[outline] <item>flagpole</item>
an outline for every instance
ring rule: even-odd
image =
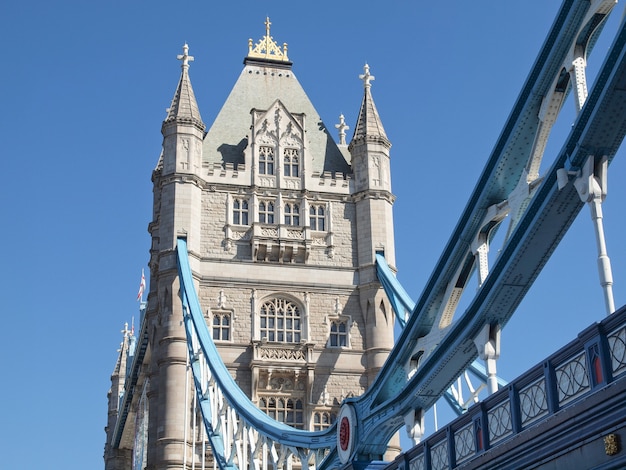
[[[146,285],[144,270],[142,267],[142,269],[141,278],[139,290],[137,296],[137,301],[139,301],[141,305],[143,302],[143,295]]]

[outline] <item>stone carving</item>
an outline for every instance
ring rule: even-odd
[[[312,237],[312,244],[318,246],[325,246],[326,244],[325,237]]]
[[[233,230],[231,234],[231,238],[234,240],[249,240],[251,236],[249,230],[243,231],[237,231]]]
[[[218,298],[217,305],[218,303],[218,308],[222,309],[226,308],[226,305],[227,297],[225,294],[223,289],[221,289],[219,293]]]
[[[275,228],[262,227],[261,231],[261,235],[265,237],[274,237],[274,238],[278,237],[278,230]]]
[[[287,234],[288,238],[295,239],[304,239],[304,235],[302,230],[287,230]]]
[[[283,180],[285,188],[287,189],[294,190],[300,190],[301,188],[301,182],[300,178],[295,178],[285,177]]]
[[[280,348],[268,348],[262,347],[259,349],[260,357],[261,359],[276,360],[284,360],[291,361],[293,360],[302,361],[306,360],[306,356],[305,351],[301,350],[296,350]]]
[[[263,176],[259,178],[259,182],[260,186],[265,187],[275,187],[276,183],[275,182],[275,178],[273,177]]]
[[[295,389],[294,384],[292,380],[288,378],[284,377],[274,377],[270,379],[269,385],[271,389],[275,390],[290,391]]]
[[[302,144],[302,139],[299,132],[295,131],[294,127],[292,122],[289,122],[284,133],[282,133],[280,140],[283,147],[289,147],[293,149],[285,149],[288,150],[293,150],[297,152],[296,148],[301,148]]]

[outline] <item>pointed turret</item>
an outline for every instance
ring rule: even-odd
[[[127,449],[113,448],[112,445],[114,431],[121,412],[120,405],[124,396],[128,365],[132,362],[131,349],[134,343],[134,337],[126,322],[122,331],[122,341],[120,345],[118,358],[113,372],[111,376],[111,387],[108,392],[107,396],[108,402],[108,418],[105,430],[107,437],[105,445],[105,468],[123,468],[127,467],[131,464],[132,452]]]
[[[155,191],[155,200],[173,210],[173,202],[171,208],[168,204],[181,198],[200,205],[200,190],[197,182],[201,179],[202,167],[202,145],[205,133],[205,125],[202,120],[189,75],[189,63],[195,59],[189,53],[189,46],[184,44],[182,53],[176,57],[181,61],[181,75],[170,107],[167,111],[167,117],[163,122],[161,130],[163,137],[162,152],[155,173],[155,180],[162,177],[174,175],[185,175],[184,182],[181,178],[169,179]],[[188,242],[196,248],[200,238],[200,224],[188,214],[167,213],[163,210],[160,216],[163,222],[152,228],[153,236],[158,237],[163,246],[174,247],[177,235],[181,233],[187,233],[189,237]],[[195,184],[186,184],[193,179]]]
[[[169,174],[177,172],[199,174],[201,166],[201,153],[202,141],[206,127],[202,120],[189,76],[189,64],[194,58],[188,54],[189,46],[184,43],[183,54],[177,56],[177,59],[182,61],[182,72],[177,88],[166,118],[163,123],[161,131],[164,137],[163,146],[163,174]]]
[[[165,127],[173,123],[184,124],[192,124],[204,132],[206,126],[202,120],[188,73],[189,66],[189,62],[193,61],[194,57],[188,54],[189,48],[186,42],[183,47],[183,54],[177,56],[177,59],[182,61],[181,67],[182,71],[180,79],[173,99],[170,107],[167,111],[168,113],[163,125]]]
[[[365,64],[364,73],[359,76],[364,86],[364,94],[353,138],[348,147],[352,160],[352,164],[355,180],[355,197],[357,229],[359,278],[360,282],[359,295],[362,309],[365,313],[366,336],[365,351],[369,380],[372,381],[384,363],[393,345],[393,321],[389,302],[376,277],[375,258],[377,253],[383,254],[388,264],[394,269],[395,259],[392,206],[395,198],[391,192],[389,142],[371,94],[371,82],[374,78],[370,73],[369,66]]]
[[[371,94],[371,82],[376,78],[370,74],[369,65],[366,63],[364,67],[364,73],[358,77],[364,82],[364,94],[353,137],[349,147],[349,149],[363,140],[378,141],[389,149],[391,145],[387,137],[376,107]]]
[[[205,181],[202,174],[203,141],[205,134],[205,129],[189,76],[189,63],[194,59],[189,54],[189,47],[186,43],[177,59],[182,61],[182,70],[175,94],[161,129],[163,135],[162,152],[153,175],[154,209],[153,220],[149,226],[152,242],[150,265],[150,282],[144,322],[149,325],[157,325],[151,333],[150,344],[155,346],[150,351],[148,368],[151,372],[147,397],[149,411],[147,460],[149,468],[185,468],[184,463],[187,453],[187,442],[179,420],[189,411],[185,399],[188,392],[183,385],[188,380],[186,336],[182,321],[183,313],[179,295],[179,280],[173,255],[178,236],[186,236],[189,253],[196,255],[202,252],[202,234],[204,221],[202,217],[202,194]]]
[[[382,191],[391,191],[389,154],[391,144],[386,134],[371,94],[371,82],[375,78],[370,73],[370,66],[366,63],[364,67],[364,73],[358,76],[363,82],[364,94],[353,137],[348,147],[351,157],[357,192],[371,190]]]

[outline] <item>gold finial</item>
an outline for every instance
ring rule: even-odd
[[[265,24],[266,34],[254,47],[252,39],[248,40],[248,57],[253,58],[272,59],[272,60],[288,62],[287,51],[287,44],[284,42],[282,51],[270,35],[270,27],[271,23],[269,17],[266,17]]]

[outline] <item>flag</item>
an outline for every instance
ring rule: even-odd
[[[142,268],[142,272],[140,285],[139,290],[137,296],[137,301],[143,300],[142,299],[142,298],[146,285],[144,271]]]

